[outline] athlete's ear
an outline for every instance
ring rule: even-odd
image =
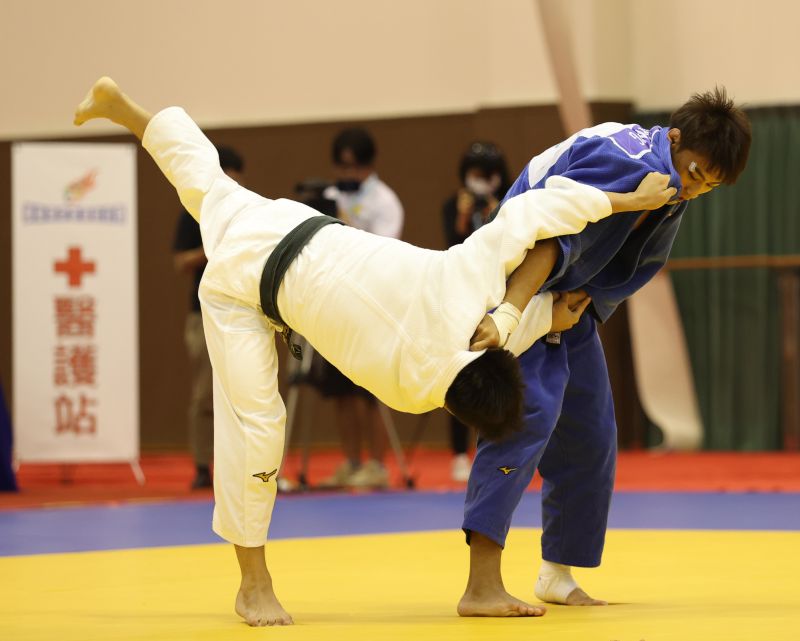
[[[681,134],[680,129],[676,128],[671,128],[668,132],[667,136],[673,146],[680,146]]]

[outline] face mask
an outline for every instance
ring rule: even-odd
[[[336,182],[336,186],[339,191],[345,193],[351,193],[356,192],[360,189],[361,181],[350,179],[352,180],[339,180]]]
[[[493,175],[490,180],[468,176],[465,181],[465,186],[473,195],[481,197],[487,197],[493,195],[499,186],[500,179],[498,175]]]

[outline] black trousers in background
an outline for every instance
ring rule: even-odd
[[[451,414],[450,419],[450,432],[451,450],[454,455],[465,454],[468,450],[470,432],[469,428],[453,416]]]

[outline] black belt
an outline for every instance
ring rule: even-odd
[[[303,248],[318,231],[329,224],[344,224],[340,221],[327,215],[319,215],[305,220],[287,234],[278,244],[270,255],[265,264],[260,282],[260,297],[262,310],[272,323],[283,328],[281,334],[286,342],[292,355],[297,359],[301,359],[301,351],[299,345],[291,342],[292,331],[280,315],[277,304],[278,291],[286,271]]]

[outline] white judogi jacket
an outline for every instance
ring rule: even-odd
[[[395,239],[380,237],[342,225],[330,225],[315,234],[286,272],[278,294],[278,308],[284,320],[330,362],[389,406],[404,412],[421,413],[444,405],[445,394],[458,372],[483,352],[468,352],[470,338],[485,313],[502,302],[507,278],[538,240],[581,232],[587,224],[611,214],[611,203],[601,191],[556,175],[548,180],[547,189],[533,190],[508,201],[493,221],[473,233],[464,243],[443,251],[425,250]],[[220,171],[215,149],[182,109],[172,107],[155,115],[148,126],[142,143],[177,190],[185,207],[200,223],[208,262],[201,287],[221,291],[260,313],[259,285],[264,263],[279,241],[301,221],[320,214],[304,205],[288,200],[268,200],[240,186]],[[518,354],[550,329],[552,300],[549,294],[534,297],[507,346]]]
[[[507,278],[538,239],[573,233],[612,210],[603,192],[557,177],[549,188],[529,199],[510,201],[494,221],[473,233],[465,242],[446,251],[428,250],[338,225],[327,226],[312,239],[287,272],[278,295],[278,307],[288,325],[306,337],[322,355],[356,383],[368,389],[386,404],[404,412],[421,413],[444,405],[445,394],[458,372],[483,352],[468,352],[470,338],[486,312],[502,303]],[[550,329],[552,297],[548,294],[534,298],[508,347],[519,354]]]

